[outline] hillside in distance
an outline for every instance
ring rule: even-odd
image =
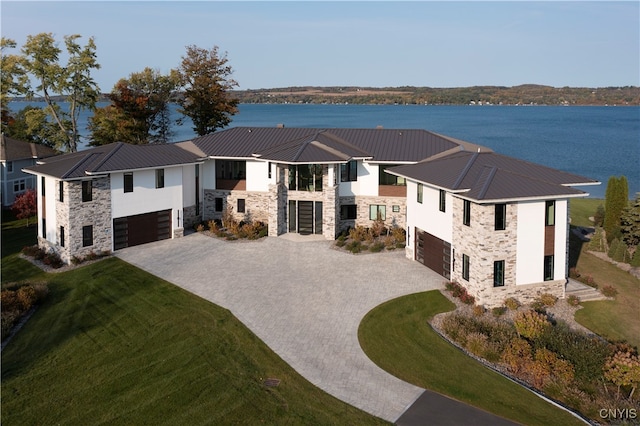
[[[480,105],[612,105],[623,106],[640,105],[640,87],[635,86],[592,88],[555,87],[530,84],[510,87],[498,86],[480,86],[449,88],[437,88],[408,86],[380,88],[348,86],[320,87],[311,86],[248,90],[234,90],[233,95],[239,99],[240,103],[305,103],[392,104],[463,105],[471,104]]]

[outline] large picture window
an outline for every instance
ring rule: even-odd
[[[379,185],[405,186],[406,186],[406,178],[397,176],[387,173],[385,169],[394,167],[397,165],[385,165],[384,168],[380,167],[379,180]]]
[[[357,181],[357,161],[352,160],[345,164],[341,164],[341,182]]]
[[[323,170],[323,166],[318,164],[303,164],[299,165],[289,165],[289,189],[292,190],[302,191],[319,192],[323,190],[322,184]]]
[[[230,160],[216,160],[215,166],[216,170],[216,179],[231,180],[242,180],[246,179],[246,161]]]

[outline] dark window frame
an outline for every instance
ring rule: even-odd
[[[424,190],[423,185],[422,183],[418,183],[417,186],[417,201],[420,205],[421,204],[423,203],[424,195]]]
[[[353,182],[357,181],[357,160],[350,160],[349,162],[341,164],[341,182]]]
[[[498,231],[499,230],[506,230],[506,207],[507,207],[505,203],[495,204],[494,221],[494,230]]]
[[[82,202],[88,202],[92,201],[92,180],[83,180],[82,183]]]
[[[42,196],[46,196],[46,180],[44,176],[42,176],[41,179],[41,194]]]
[[[471,202],[468,200],[463,200],[463,225],[470,226],[471,220]]]
[[[493,287],[501,287],[505,285],[505,260],[499,260],[494,262],[494,268]]]
[[[385,219],[386,221],[386,205],[372,204],[370,205],[369,206],[369,219],[374,221],[379,219],[384,221]],[[374,218],[372,212],[374,212],[373,208],[375,208],[375,216]]]
[[[440,189],[439,192],[439,211],[442,212],[446,212],[446,191],[442,189]]]
[[[214,202],[214,208],[215,212],[222,212],[224,208],[223,198],[221,197],[215,197]]]
[[[546,255],[548,256],[544,256],[543,275],[544,281],[550,281],[554,280],[554,255]]]
[[[545,226],[555,226],[555,215],[556,205],[555,200],[547,200],[545,203]]]
[[[244,198],[241,198],[237,199],[237,212],[240,213],[245,213],[246,209],[246,203]]]
[[[84,247],[88,247],[93,246],[93,225],[87,225],[82,227],[82,246]]]
[[[470,260],[468,255],[464,254],[462,256],[462,278],[467,281],[469,281],[470,271]]]
[[[59,183],[58,188],[59,186],[59,199],[58,197],[59,202],[64,202],[64,181],[60,180]]]
[[[60,226],[60,245],[61,247],[65,247],[65,230],[64,226]]]
[[[133,174],[132,172],[127,172],[123,174],[123,187],[124,193],[132,193],[134,189]]]
[[[164,171],[166,171],[162,168],[163,169],[156,169],[156,189],[160,189],[165,187],[165,176]]]
[[[357,205],[353,204],[345,204],[340,206],[340,219],[343,220],[353,220],[357,219]]]

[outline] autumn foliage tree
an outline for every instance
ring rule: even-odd
[[[29,219],[37,214],[37,204],[35,191],[32,189],[30,189],[25,192],[17,196],[12,206],[12,210],[18,219],[22,219],[26,218],[27,220],[26,226],[29,227]]]
[[[181,113],[191,118],[193,125],[193,130],[200,136],[213,132],[217,129],[228,125],[231,121],[231,116],[237,113],[238,100],[228,92],[239,84],[230,77],[233,71],[228,62],[226,54],[220,56],[217,45],[209,50],[191,45],[187,47],[187,51],[178,69],[183,90],[182,95],[178,101]]]

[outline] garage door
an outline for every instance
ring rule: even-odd
[[[114,239],[114,251],[123,248],[171,238],[171,225],[172,221],[171,214],[171,210],[161,211],[119,218],[113,220]]]
[[[429,268],[446,278],[450,280],[451,262],[451,247],[450,243],[444,241],[426,232],[416,228],[414,233],[415,237],[415,259]]]

